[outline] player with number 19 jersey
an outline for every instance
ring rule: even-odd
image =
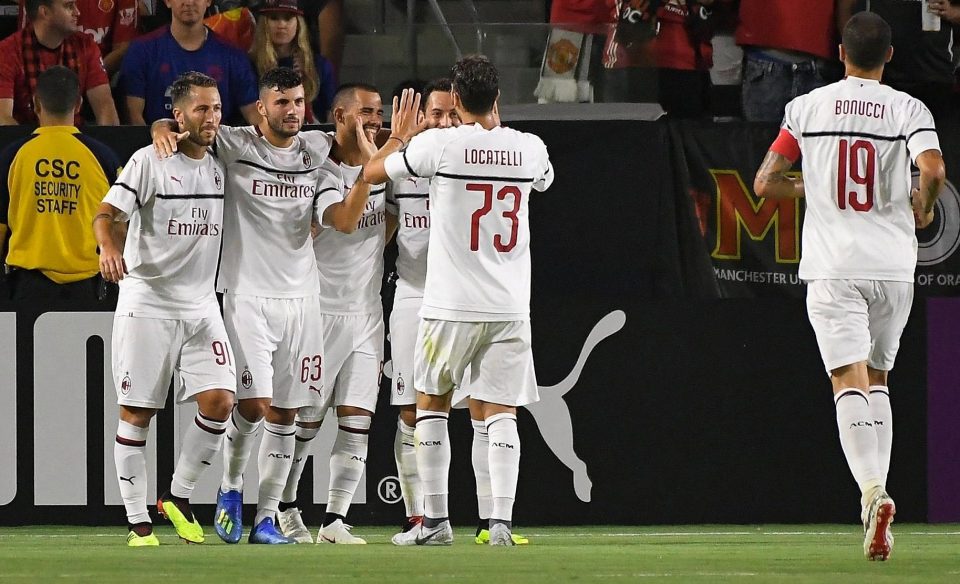
[[[910,198],[912,177],[910,163],[926,150],[940,150],[933,119],[927,107],[915,98],[872,80],[849,76],[844,80],[815,90],[790,102],[787,107],[780,136],[771,149],[794,162],[802,152],[804,168],[818,171],[804,173],[804,188],[807,207],[804,221],[799,276],[806,281],[826,279],[852,279],[913,282],[917,256],[917,242]]]
[[[452,128],[428,130],[413,138],[405,150],[391,155],[385,161],[385,171],[395,183],[409,177],[430,178],[430,211],[431,225],[427,255],[427,269],[422,318],[469,322],[524,320],[529,319],[530,269],[528,206],[531,190],[544,191],[552,183],[554,176],[545,145],[534,135],[502,127],[486,130],[476,123]]]

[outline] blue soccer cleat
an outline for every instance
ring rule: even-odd
[[[214,519],[216,533],[224,542],[234,544],[238,543],[242,536],[242,492],[237,490],[230,490],[226,492],[218,490],[217,497],[217,502]]]
[[[277,528],[273,518],[268,517],[263,519],[260,523],[254,526],[249,535],[249,543],[254,544],[295,544],[296,541],[283,535]]]

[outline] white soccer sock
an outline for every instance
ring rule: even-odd
[[[294,503],[297,499],[298,486],[300,481],[305,463],[313,440],[319,432],[320,426],[316,428],[297,426],[295,437],[295,445],[293,458],[290,471],[282,494],[281,501],[285,503]]]
[[[893,434],[893,418],[889,390],[888,386],[870,385],[870,409],[874,422],[874,428],[876,432],[878,441],[878,456],[883,484],[886,485],[890,464]]]
[[[278,511],[280,497],[288,477],[295,447],[295,426],[275,424],[264,421],[264,432],[260,447],[258,460],[260,476],[258,509],[254,524],[259,524],[265,517],[274,517]]]
[[[448,517],[448,476],[451,458],[448,430],[448,413],[418,409],[415,433],[417,466],[423,490],[425,516],[432,519],[443,519]]]
[[[121,420],[119,421],[114,450],[115,463],[120,491],[124,504],[128,521],[131,525],[151,522],[147,509],[146,497],[148,485],[147,478],[146,459],[144,450],[148,434],[149,428],[141,428]]]
[[[484,420],[471,420],[473,430],[472,453],[472,462],[475,478],[479,519],[490,519],[493,507],[490,475],[490,467],[489,438]]]
[[[213,458],[220,450],[228,420],[217,420],[204,416],[199,410],[193,424],[189,425],[184,434],[180,454],[171,483],[170,492],[173,496],[189,499],[200,477]]]
[[[846,388],[835,394],[838,427],[841,445],[850,469],[863,494],[876,487],[882,485],[882,476],[878,454],[878,439],[874,426],[868,396],[862,391],[855,388]]]
[[[330,469],[330,478],[326,513],[345,517],[365,468],[368,446],[370,425],[372,420],[371,416],[343,416],[338,419],[338,434],[332,449],[329,463]]]
[[[397,429],[394,444],[394,451],[401,490],[405,505],[406,517],[423,516],[423,492],[417,468],[417,463],[414,433],[416,429],[404,423],[402,419],[398,419]]]
[[[512,513],[518,479],[520,455],[520,440],[518,432],[516,415],[501,412],[486,419],[486,427],[489,438],[489,468],[491,489],[493,501],[491,520],[512,521]]]
[[[257,433],[262,421],[252,422],[248,421],[239,413],[238,409],[234,408],[230,421],[227,425],[226,438],[223,447],[224,470],[220,489],[225,492],[229,490],[239,490],[243,488],[243,474],[251,456]]]

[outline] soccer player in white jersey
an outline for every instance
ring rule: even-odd
[[[371,421],[376,405],[382,368],[384,333],[380,294],[386,226],[384,184],[371,185],[366,207],[358,221],[349,230],[337,229],[323,221],[313,243],[319,272],[320,296],[325,343],[324,366],[327,388],[318,407],[303,408],[298,415],[298,442],[281,506],[281,523],[285,534],[302,534],[306,528],[287,520],[286,513],[299,513],[296,507],[296,494],[308,448],[330,406],[336,407],[338,431],[329,462],[330,478],[325,516],[316,543],[365,544],[365,540],[350,533],[350,527],[344,521],[365,467]],[[334,142],[331,154],[344,189],[348,190],[361,178],[362,164],[371,157],[364,151],[374,141],[382,126],[383,113],[380,95],[375,87],[364,84],[343,85],[334,97],[331,109],[335,125]],[[352,121],[358,117],[362,120],[364,136],[359,136]]]
[[[884,66],[892,55],[890,26],[877,15],[866,12],[853,16],[843,31],[840,53],[846,69],[845,79],[792,100],[787,106],[783,126],[757,174],[754,189],[760,197],[806,197],[799,276],[807,283],[807,312],[833,387],[841,447],[861,493],[865,556],[872,560],[887,560],[894,544],[890,528],[896,506],[886,491],[892,440],[892,414],[887,381],[911,307],[917,252],[916,229],[932,222],[934,204],[944,181],[944,165],[931,113],[919,100],[880,84]],[[803,178],[788,175],[791,165],[803,155]],[[911,161],[920,169],[919,188],[911,190]]]
[[[228,426],[224,457],[224,470],[215,517],[216,533],[229,544],[240,541],[243,476],[261,421],[265,429],[258,458],[260,478],[258,510],[249,538],[250,543],[277,544],[294,543],[276,528],[275,517],[294,454],[296,412],[302,407],[319,404],[325,390],[322,319],[319,303],[319,280],[312,246],[311,225],[315,217],[339,229],[354,228],[366,204],[369,187],[359,180],[345,200],[340,189],[341,180],[327,161],[332,140],[323,132],[301,132],[305,102],[301,76],[290,68],[276,68],[261,77],[258,110],[263,118],[257,126],[221,129],[215,148],[227,171],[224,242],[217,287],[224,295],[224,321],[236,354],[238,403]],[[156,143],[169,145],[172,140],[157,135]],[[354,118],[354,130],[362,134],[361,122]],[[367,143],[371,155],[376,147]]]
[[[224,172],[220,163],[208,150],[217,134],[221,116],[221,103],[216,80],[192,71],[180,76],[171,86],[173,112],[180,131],[187,134],[177,156],[160,160],[151,146],[136,151],[99,207],[93,226],[100,249],[100,267],[104,279],[121,284],[112,340],[113,376],[121,410],[116,438],[115,459],[118,482],[128,517],[130,546],[159,546],[146,506],[148,482],[144,449],[152,417],[164,406],[172,375],[177,374],[178,402],[195,401],[198,407],[196,421],[185,430],[181,451],[169,490],[157,501],[158,511],[172,521],[178,535],[188,542],[203,543],[203,531],[190,509],[189,498],[201,474],[219,450],[233,403],[236,380],[234,358],[217,302],[214,283],[223,226]],[[125,243],[119,223],[129,221]]]
[[[415,348],[414,383],[417,390],[416,454],[424,495],[424,518],[415,543],[422,545],[450,545],[453,540],[447,506],[450,453],[447,421],[453,387],[465,384],[479,403],[489,437],[489,463],[493,502],[490,526],[490,545],[512,545],[511,522],[519,468],[520,447],[515,408],[538,400],[532,353],[529,317],[530,269],[528,202],[531,191],[548,189],[554,176],[544,143],[536,136],[499,126],[496,114],[499,74],[485,56],[468,56],[457,62],[452,71],[454,105],[463,123],[460,127],[429,130],[410,138],[423,128],[411,123],[395,125],[391,139],[364,169],[369,182],[400,181],[412,175],[430,179],[431,224],[421,322]],[[469,366],[471,379],[464,379],[463,372]]]

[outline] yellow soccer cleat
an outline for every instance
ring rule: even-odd
[[[159,546],[160,542],[154,533],[151,533],[145,536],[140,536],[131,530],[127,537],[127,545],[130,547],[146,547]]]
[[[476,534],[475,539],[475,543],[479,545],[485,545],[489,543],[490,537],[489,529],[480,529]],[[518,534],[510,534],[514,545],[525,545],[529,544],[529,539]]]
[[[157,501],[157,507],[160,514],[172,523],[178,536],[188,543],[194,543],[199,544],[204,542],[204,536],[202,527],[195,518],[188,508],[190,515],[189,520],[173,500],[169,499],[169,495],[165,495]]]

